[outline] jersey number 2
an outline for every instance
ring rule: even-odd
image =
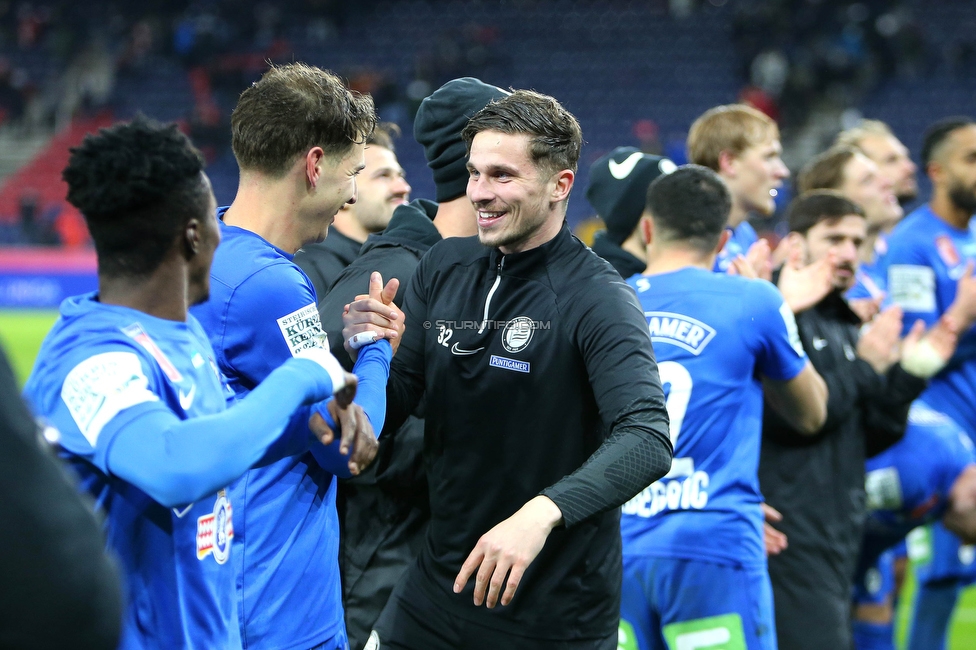
[[[666,400],[666,407],[671,425],[669,431],[672,444],[677,450],[677,442],[690,399],[693,386],[693,380],[687,369],[678,362],[670,361],[659,362],[658,368],[662,384],[665,388]]]

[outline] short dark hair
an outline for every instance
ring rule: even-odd
[[[283,176],[297,157],[313,147],[321,147],[329,156],[342,157],[355,143],[364,142],[372,135],[377,119],[372,98],[350,90],[334,73],[301,63],[295,63],[282,66],[274,66],[242,93],[231,116],[232,148],[241,169],[258,171],[273,177]]]
[[[731,196],[725,184],[714,171],[701,165],[689,164],[677,168],[674,172],[660,176],[651,183],[648,189],[646,209],[651,215],[658,234],[666,241],[682,242],[704,252],[711,252],[715,248],[724,229],[731,209]]]
[[[976,124],[973,119],[965,116],[957,116],[943,119],[929,126],[926,130],[923,139],[923,144],[921,154],[922,169],[927,171],[928,165],[937,155],[942,146],[955,130]]]
[[[576,171],[583,141],[581,129],[575,117],[550,96],[527,90],[514,90],[512,94],[491,102],[471,118],[460,134],[469,152],[474,136],[483,131],[496,131],[508,134],[527,134],[531,136],[529,151],[533,163],[553,173],[566,169]]]
[[[823,221],[836,221],[846,216],[855,215],[864,218],[865,214],[861,207],[838,192],[831,190],[815,190],[801,195],[792,201],[787,210],[787,221],[791,232],[795,232],[804,235],[817,224]]]
[[[397,124],[390,122],[378,122],[372,133],[366,140],[366,146],[373,145],[387,149],[395,153],[394,139],[401,137],[401,129]]]
[[[145,277],[156,270],[173,244],[174,239],[191,218],[205,219],[208,215],[210,191],[201,173],[204,167],[204,158],[175,124],[163,125],[139,115],[132,122],[118,124],[85,137],[81,145],[70,150],[71,156],[62,176],[68,187],[67,200],[83,214],[94,242],[98,260],[99,273],[111,276]]]
[[[846,145],[835,145],[811,159],[803,168],[797,176],[797,189],[800,194],[821,189],[837,189],[841,187],[844,181],[844,170],[849,161],[861,151],[855,147]]]

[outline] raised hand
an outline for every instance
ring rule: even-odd
[[[901,351],[901,337],[903,312],[900,307],[893,306],[884,310],[869,324],[863,329],[857,345],[857,355],[869,363],[878,374],[883,374],[900,359]],[[918,329],[917,324],[913,329],[914,336],[920,336],[924,326]]]
[[[830,255],[809,265],[803,266],[802,251],[799,247],[793,247],[790,251],[790,255],[782,269],[778,281],[778,287],[790,309],[796,314],[814,306],[824,299],[833,288],[832,279],[836,264],[835,257]]]
[[[384,287],[382,277],[378,272],[373,272],[370,277],[368,295],[358,295],[355,300],[345,307],[343,317],[343,337],[345,341],[344,347],[355,362],[359,351],[350,344],[350,339],[356,335],[365,332],[371,332],[376,340],[387,337],[395,353],[404,330],[404,314],[393,302],[400,282],[394,277]]]

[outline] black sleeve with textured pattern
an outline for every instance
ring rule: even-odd
[[[560,508],[565,526],[570,527],[589,517],[618,507],[669,471],[673,452],[663,391],[643,311],[632,289],[623,282],[616,281],[571,302],[576,328],[573,335],[586,367],[587,377],[608,436],[602,444],[579,469],[542,492]]]
[[[664,476],[670,469],[673,451],[669,438],[661,435],[659,414],[654,399],[641,399],[635,402],[632,409],[623,415],[605,442],[578,470],[542,492],[558,506],[563,515],[563,525],[570,527],[589,517],[620,506],[649,485]],[[668,422],[664,419],[665,431]]]

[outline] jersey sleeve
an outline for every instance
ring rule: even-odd
[[[950,303],[955,293],[954,281],[951,289],[942,285],[952,282],[947,276],[939,277],[934,263],[931,257],[933,251],[929,251],[918,238],[901,237],[889,242],[889,251],[884,260],[886,271],[888,290],[892,303],[902,308],[904,312],[903,323],[903,330],[906,334],[919,318],[929,326],[933,325],[950,304],[943,304],[947,288]]]
[[[232,295],[226,308],[226,315],[220,335],[222,342],[220,346],[227,367],[242,379],[242,384],[252,389],[285,361],[307,348],[318,346],[328,349],[328,341],[322,329],[313,289],[308,279],[298,268],[288,264],[275,264],[262,269],[243,282]]]
[[[749,300],[753,308],[751,317],[758,340],[757,368],[762,375],[772,380],[785,381],[792,379],[800,373],[806,365],[808,359],[801,342],[794,315],[774,286],[762,280],[749,280],[751,292]]]
[[[107,453],[115,436],[131,422],[147,413],[172,411],[159,396],[159,381],[150,366],[134,348],[118,343],[92,348],[89,354],[75,364],[67,374],[61,386],[51,387],[57,396],[52,409],[44,414],[62,434],[61,443],[66,450],[91,462],[102,471],[108,473]]]

